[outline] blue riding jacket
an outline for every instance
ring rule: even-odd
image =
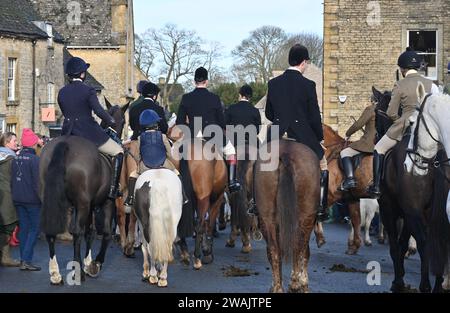
[[[166,160],[167,156],[167,152],[164,143],[161,131],[145,131],[140,136],[140,150],[141,158],[145,166],[149,168],[158,168],[162,167]]]

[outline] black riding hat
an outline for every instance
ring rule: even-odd
[[[149,82],[145,84],[142,89],[142,95],[145,96],[151,96],[158,95],[160,91],[160,88],[155,84],[151,82]]]
[[[66,67],[66,74],[69,75],[77,75],[87,71],[90,66],[90,64],[85,62],[84,60],[78,57],[73,57],[67,62]]]
[[[419,69],[421,65],[422,58],[414,51],[413,51],[409,48],[407,48],[407,50],[401,54],[398,60],[398,65],[400,68],[407,69]]]
[[[240,88],[239,93],[240,95],[249,99],[253,96],[253,92],[252,88],[248,85],[245,85]]]
[[[143,87],[149,82],[145,80],[142,80],[138,82],[137,87],[137,92],[140,94],[144,93],[143,92]]]

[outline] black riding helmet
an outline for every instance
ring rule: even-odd
[[[85,62],[83,59],[77,57],[73,57],[67,62],[66,66],[65,71],[66,69],[66,74],[70,76],[76,76],[81,74],[82,73],[87,71],[90,66],[90,64]]]
[[[409,48],[407,48],[407,50],[401,54],[398,60],[398,65],[400,68],[407,69],[418,69],[420,68],[422,59],[416,52]]]

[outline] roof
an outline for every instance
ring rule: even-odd
[[[34,10],[31,4],[28,0],[0,0],[0,34],[6,35],[27,37],[28,38],[34,38],[47,39],[48,37],[47,33],[34,24],[33,21],[43,21],[40,17]],[[54,41],[62,41],[63,39],[58,33],[54,31]]]

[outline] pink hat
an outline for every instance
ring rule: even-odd
[[[27,128],[25,128],[22,133],[21,142],[23,147],[31,147],[38,143],[39,139],[39,138],[31,129]]]

